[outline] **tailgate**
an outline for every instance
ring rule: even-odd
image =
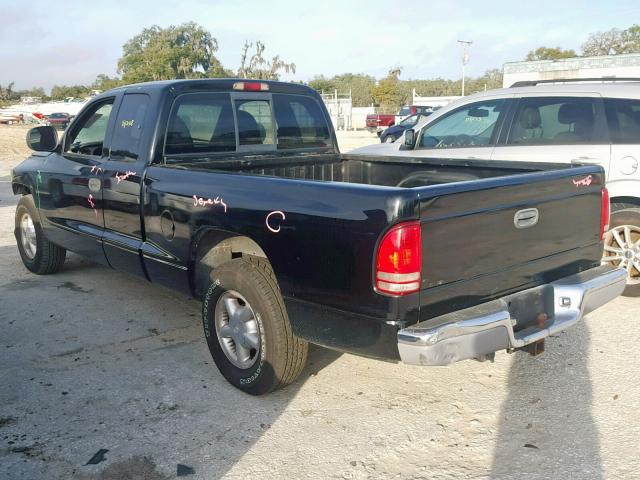
[[[567,275],[600,261],[600,215],[602,199],[603,174],[599,167],[588,166],[522,174],[439,186],[430,191],[419,188],[422,237],[422,289],[454,284],[459,285],[469,284],[457,289],[460,296],[472,295],[478,300],[548,281],[554,280],[553,276]]]

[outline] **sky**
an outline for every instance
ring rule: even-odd
[[[14,90],[43,86],[47,92],[54,85],[90,84],[99,73],[115,76],[123,44],[146,27],[156,24],[163,27],[193,20],[211,32],[218,42],[217,56],[226,68],[237,69],[243,42],[260,40],[266,45],[265,56],[280,55],[284,61],[296,63],[296,74],[281,76],[282,80],[308,80],[319,74],[329,77],[348,72],[383,77],[391,67],[402,67],[402,79],[433,78],[460,78],[462,49],[456,40],[471,40],[467,75],[476,76],[491,68],[501,68],[505,62],[522,60],[529,51],[540,46],[560,46],[578,51],[590,33],[615,28],[623,29],[640,22],[640,4],[639,0],[593,1],[557,1],[539,0],[535,2],[435,0],[399,2],[394,0],[342,1],[263,0],[207,1],[183,0],[76,1],[0,0],[0,86],[15,80]]]

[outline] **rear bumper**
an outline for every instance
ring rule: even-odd
[[[522,348],[563,330],[575,324],[585,315],[619,296],[625,288],[627,271],[611,266],[601,266],[584,272],[473,307],[444,315],[429,321],[431,327],[426,327],[419,324],[398,331],[398,349],[403,363],[419,365],[445,365],[466,359],[479,358],[500,350]],[[540,326],[518,327],[520,319],[523,324],[525,316],[529,319],[540,316]]]

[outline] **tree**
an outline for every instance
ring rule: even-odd
[[[54,100],[63,100],[68,97],[81,98],[88,96],[91,92],[89,87],[81,85],[69,86],[59,86],[57,85],[52,88],[50,97]]]
[[[503,72],[499,69],[491,69],[486,71],[482,76],[475,78],[469,78],[466,83],[466,93],[470,94],[491,89],[502,88],[503,82]]]
[[[279,55],[274,56],[271,61],[267,61],[263,56],[265,45],[260,41],[255,42],[256,51],[249,58],[249,49],[253,47],[253,42],[245,41],[241,55],[240,66],[237,73],[238,77],[242,78],[246,78],[270,80],[278,80],[281,70],[287,73],[291,73],[295,74],[296,67],[294,63],[287,63],[282,60]]]
[[[575,51],[570,49],[568,50],[564,50],[560,47],[540,47],[535,50],[530,51],[527,55],[525,59],[526,61],[549,60],[555,60],[559,59],[576,57],[577,55]]]
[[[313,88],[321,92],[328,93],[333,93],[335,89],[340,94],[346,94],[351,92],[353,107],[362,107],[371,105],[373,103],[372,90],[376,83],[375,77],[363,74],[344,73],[328,79],[323,76],[317,76],[310,80],[308,84]]]
[[[401,68],[392,68],[386,77],[380,80],[377,85],[374,86],[371,91],[374,102],[379,105],[382,112],[396,113],[405,101],[404,96],[400,88],[400,82],[399,77],[401,72]]]
[[[375,77],[363,74],[358,74],[346,73],[344,74],[334,76],[332,80],[336,86],[335,88],[341,93],[351,92],[352,100],[353,107],[361,107],[370,106],[374,101],[372,91],[376,84]]]
[[[0,84],[0,101],[8,101],[12,99],[13,99],[13,90],[14,82],[10,82],[6,87],[2,87]]]
[[[322,75],[316,76],[309,81],[308,85],[318,91],[326,93],[332,92],[337,89],[337,86],[333,79],[328,79]]]
[[[218,74],[220,63],[214,55],[218,48],[218,44],[212,34],[194,22],[189,22],[176,26],[172,25],[164,29],[156,25],[143,29],[141,33],[135,36],[123,45],[123,55],[118,62],[118,70],[122,75],[122,80],[126,83],[132,83],[145,81],[171,79],[200,78],[208,76],[212,68]]]
[[[94,90],[95,89],[104,91],[124,85],[125,83],[123,80],[117,77],[110,77],[105,74],[99,74],[96,78],[91,86]]]
[[[587,40],[582,46],[582,53],[586,56],[591,56],[612,55],[634,53],[640,53],[640,25],[635,24],[625,30],[613,29],[603,32],[592,33]]]

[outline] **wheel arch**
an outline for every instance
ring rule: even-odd
[[[209,284],[211,272],[216,268],[234,259],[249,255],[264,258],[268,261],[267,255],[257,242],[250,237],[236,233],[209,228],[200,232],[192,244],[190,259],[191,266],[189,274],[193,295],[197,298],[202,298]]]
[[[31,187],[27,184],[23,182],[19,182],[13,181],[12,184],[12,190],[15,196],[16,195],[28,195],[32,193],[32,191]]]

